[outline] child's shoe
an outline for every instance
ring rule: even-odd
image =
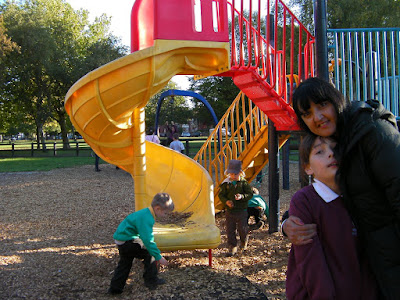
[[[236,255],[238,250],[239,249],[235,246],[236,247],[229,247],[228,254],[227,252],[227,257],[231,257]]]
[[[246,238],[247,239],[243,242],[241,242],[240,247],[241,252],[246,251],[248,246],[248,239]]]
[[[160,278],[157,277],[155,280],[147,281],[145,281],[145,286],[150,290],[155,290],[158,286],[166,283],[166,281],[164,279]]]

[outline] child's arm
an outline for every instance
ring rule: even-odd
[[[302,284],[307,290],[311,299],[335,299],[335,293],[334,282],[328,267],[322,245],[318,235],[313,237],[313,242],[309,244],[300,246],[292,245],[292,249],[295,259],[295,265],[300,280]],[[290,215],[296,216],[308,223],[315,223],[315,221],[318,217],[310,201],[302,191],[298,191],[292,198],[289,211]]]
[[[225,206],[232,207],[233,205],[232,200],[227,197],[227,185],[226,183],[222,183],[220,188],[220,192],[219,192],[218,196],[220,200],[224,205]]]
[[[243,181],[242,184],[242,193],[240,194],[236,194],[235,196],[235,200],[240,201],[248,202],[252,197],[253,195],[252,189],[250,185],[247,181]]]
[[[160,251],[157,246],[154,240],[153,229],[154,222],[153,224],[149,224],[148,222],[142,222],[140,228],[138,228],[140,238],[142,241],[144,245],[150,254],[150,255],[154,257],[157,262],[163,258],[161,255]]]

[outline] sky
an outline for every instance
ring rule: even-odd
[[[97,17],[104,14],[111,18],[111,31],[113,35],[120,37],[123,44],[130,47],[130,16],[132,7],[135,1],[133,0],[114,0],[110,1],[92,0],[65,0],[76,10],[83,8],[89,11],[89,18],[91,22]],[[179,85],[179,88],[186,90],[190,86],[186,76],[175,76],[172,80]]]

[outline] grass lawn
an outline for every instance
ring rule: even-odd
[[[51,157],[17,158],[8,158],[0,159],[0,173],[5,172],[18,172],[41,171],[46,171],[59,168],[67,168],[82,165],[87,165],[94,164],[94,158],[90,157]],[[99,161],[102,163],[102,160]]]

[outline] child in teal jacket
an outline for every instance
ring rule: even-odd
[[[262,220],[264,213],[267,218],[268,218],[269,214],[269,210],[268,206],[266,202],[260,194],[259,196],[259,191],[257,188],[253,187],[252,189],[253,193],[253,197],[248,201],[248,209],[247,207],[248,216],[247,220],[249,221],[250,217],[253,216],[255,221],[255,224],[249,225],[250,230],[258,229],[263,227],[264,225],[264,221]]]
[[[168,193],[157,193],[153,199],[150,207],[142,209],[129,215],[121,222],[113,236],[118,248],[120,259],[114,273],[108,292],[110,294],[118,294],[122,293],[125,284],[130,272],[134,258],[142,259],[144,264],[144,273],[143,275],[145,286],[152,290],[160,284],[166,283],[163,279],[158,278],[157,262],[163,265],[168,265],[167,260],[161,254],[154,240],[153,229],[156,217],[161,219],[174,210],[174,204]]]

